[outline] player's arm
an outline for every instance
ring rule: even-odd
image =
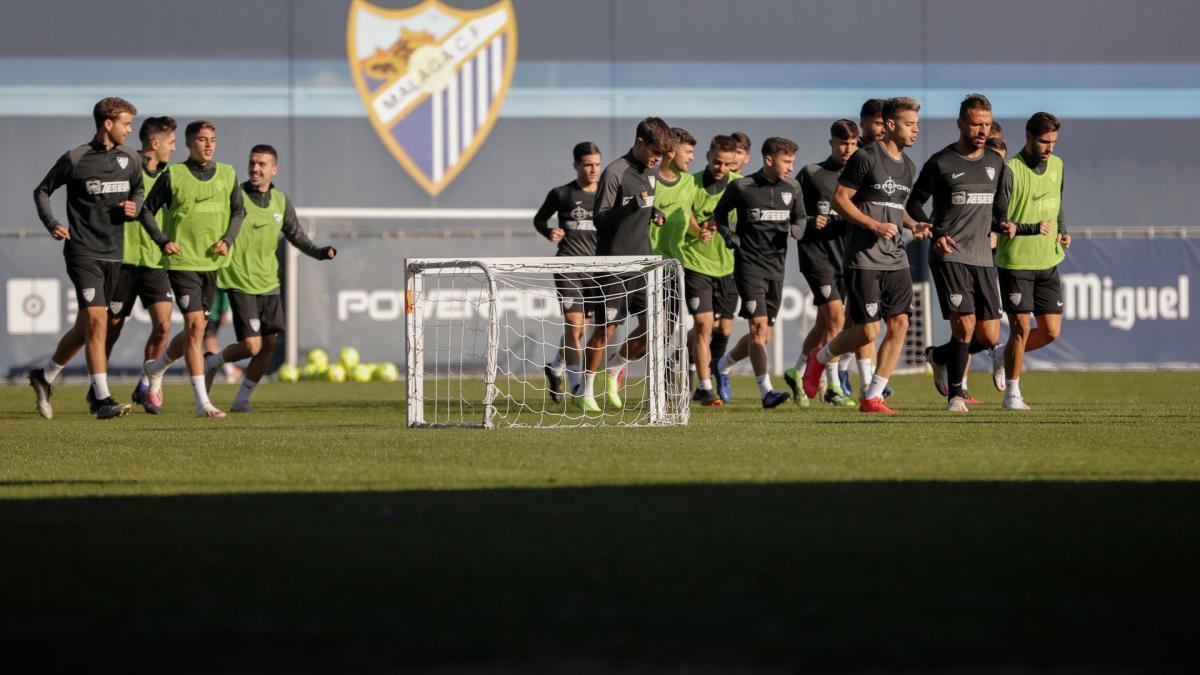
[[[817,204],[819,189],[806,166],[799,174],[797,178],[802,192],[809,200],[805,205],[806,214],[806,230],[810,231],[823,229],[830,221],[830,216],[819,214]]]
[[[1063,194],[1065,191],[1065,179],[1060,182],[1060,195],[1058,217],[1057,219],[1059,242],[1064,249],[1069,249],[1071,242],[1071,235],[1067,232],[1066,225],[1065,212],[1063,204]]]
[[[143,208],[139,211],[137,219],[147,233],[165,254],[170,255],[174,255],[180,251],[179,246],[171,241],[159,227],[153,213],[147,210],[143,204]]]
[[[172,189],[170,179],[171,173],[164,170],[157,180],[147,196],[142,206],[142,211],[149,211],[151,215],[158,213],[161,209],[170,207],[172,203]]]
[[[848,222],[855,226],[868,231],[881,238],[890,239],[899,236],[898,228],[894,225],[876,220],[866,215],[852,202],[861,184],[873,168],[868,153],[858,151],[850,160],[840,176],[833,200],[835,210]]]
[[[908,200],[903,211],[903,220],[905,228],[913,232],[914,236],[918,239],[932,236],[932,227],[929,216],[924,209],[935,189],[937,179],[940,174],[940,170],[935,160],[931,158],[923,166],[917,180],[914,184]],[[947,235],[939,238],[934,244],[935,250],[944,254],[955,248],[955,241]]]
[[[640,198],[631,199],[626,203],[622,205],[621,177],[614,171],[606,171],[601,176],[597,191],[593,220],[595,225],[600,228],[616,227],[622,219],[634,213],[641,208]]]
[[[560,241],[564,235],[561,222],[557,228],[551,228],[549,225],[549,219],[557,210],[558,196],[558,189],[556,188],[549,191],[543,203],[535,215],[533,220],[533,224],[537,232],[553,243]]]
[[[997,188],[993,198],[992,221],[991,231],[1011,238],[1017,236],[1018,226],[1008,220],[1008,210],[1011,199],[1013,176],[1006,163],[1001,163],[1000,178],[997,182]]]
[[[69,180],[71,169],[69,153],[64,153],[55,163],[34,190],[34,196],[36,211],[44,227],[56,239],[61,240],[70,239],[69,229],[60,223],[53,213],[50,199],[50,195]]]
[[[338,252],[331,246],[321,247],[316,245],[307,235],[300,222],[290,199],[285,199],[285,209],[282,230],[285,239],[292,245],[310,257],[319,260],[326,260],[334,258]]]
[[[802,239],[808,226],[808,219],[804,202],[804,197],[803,188],[797,184],[797,188],[794,192],[791,204],[789,233],[792,238],[798,240]]]
[[[741,204],[741,194],[736,182],[730,182],[727,186],[717,204],[713,214],[713,220],[717,231],[723,238],[728,248],[737,249],[740,243],[736,232],[731,229],[729,215],[731,211],[735,211]]]
[[[242,188],[236,179],[230,195],[230,220],[228,228],[224,236],[213,247],[213,252],[224,255],[232,247],[240,232],[246,213]],[[224,247],[224,251],[218,250]]]
[[[130,182],[130,189],[126,199],[121,204],[127,218],[137,218],[141,209],[144,199],[144,186],[141,168],[135,165],[131,173]]]

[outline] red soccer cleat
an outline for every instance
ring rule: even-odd
[[[981,403],[967,392],[968,391],[963,391],[963,395],[964,401],[967,405],[977,405]]]
[[[880,397],[873,397],[875,398],[864,399],[860,402],[859,411],[866,413],[879,413],[893,415],[899,413],[888,407],[884,400]]]
[[[819,351],[814,349],[809,355],[802,378],[803,389],[806,397],[812,399],[816,397],[819,391],[821,374],[824,372],[824,365],[819,362],[817,355]]]

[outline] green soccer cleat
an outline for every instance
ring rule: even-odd
[[[585,413],[598,413],[602,412],[594,397],[595,396],[573,396],[573,402],[576,408]]]
[[[618,410],[623,409],[623,402],[620,395],[619,387],[619,383],[615,378],[611,378],[605,373],[597,374],[597,378],[596,386],[603,384],[605,390],[606,406]]]
[[[858,404],[849,396],[842,393],[839,386],[835,383],[835,385],[826,389],[824,396],[824,402],[830,405],[840,407],[853,407]]]
[[[800,382],[802,375],[794,368],[790,368],[785,371],[784,376],[785,382],[791,390],[794,402],[803,407],[808,407],[808,399],[803,394]]]

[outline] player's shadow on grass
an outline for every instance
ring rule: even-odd
[[[1200,630],[1196,620],[1200,483],[974,483],[886,483],[714,485],[61,499],[0,502],[0,530],[9,544],[0,559],[0,646],[8,655],[36,652],[49,669],[82,672],[100,663],[151,664],[154,671],[381,672],[391,667],[498,660],[519,666],[510,672],[558,672],[568,664],[599,662],[599,673],[631,664],[658,666],[778,666],[853,672],[874,668],[951,669],[979,666],[984,673],[1026,666],[1096,673],[1119,666],[1160,671],[1193,663]]]

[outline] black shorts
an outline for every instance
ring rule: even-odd
[[[125,318],[130,315],[136,299],[140,298],[143,308],[148,309],[151,305],[161,302],[169,302],[174,298],[166,269],[158,269],[121,264],[117,289],[109,305],[110,314],[115,317]]]
[[[596,322],[610,324],[622,322],[629,315],[645,314],[647,307],[646,291],[647,287],[645,275],[641,273],[601,273],[593,276],[590,309],[594,317],[604,317]]]
[[[121,262],[117,261],[110,261],[84,257],[66,257],[67,273],[75,288],[79,307],[107,307],[116,293],[120,275]]]
[[[808,251],[800,254],[800,269],[813,294],[813,305],[818,307],[836,300],[843,300],[845,293],[845,282],[843,270],[826,257],[820,255],[820,251]]]
[[[207,313],[212,306],[216,290],[217,271],[193,271],[169,270],[168,275],[177,305],[182,313],[202,312]]]
[[[934,259],[929,263],[943,318],[950,319],[950,313],[973,314],[980,320],[990,320],[999,319],[1001,314],[996,268],[941,261]]]
[[[738,293],[742,300],[739,316],[749,319],[762,316],[767,317],[769,325],[773,325],[780,307],[782,295],[782,280],[768,278],[759,274],[751,273],[734,273],[735,281]]]
[[[594,308],[590,298],[595,295],[594,286],[592,282],[592,275],[584,273],[559,273],[554,275],[555,285],[561,308],[564,315],[568,313],[581,313],[590,317]]]
[[[913,288],[910,271],[906,268],[895,270],[878,270],[850,268],[846,272],[846,288],[849,299],[847,305],[849,317],[855,324],[863,325],[893,316],[913,313]]]
[[[242,341],[249,337],[265,336],[281,333],[285,328],[285,318],[280,295],[252,295],[233,290],[227,290],[232,311],[232,320],[237,340]]]
[[[685,303],[691,315],[706,313],[712,313],[715,319],[732,318],[738,310],[738,293],[733,275],[715,277],[691,270],[685,269]]]
[[[1038,315],[1063,314],[1063,299],[1061,283],[1057,267],[1041,270],[1011,270],[1002,268],[998,270],[999,282],[1004,311],[1009,314],[1032,313]]]

